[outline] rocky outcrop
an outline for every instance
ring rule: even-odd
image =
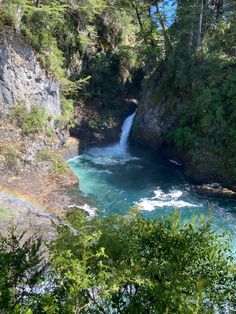
[[[216,197],[222,197],[222,196],[235,198],[236,196],[236,192],[233,190],[222,187],[220,184],[217,183],[213,183],[211,184],[193,185],[192,188],[195,192],[196,191],[201,194]]]
[[[180,148],[172,142],[170,140],[173,131],[174,131],[178,128],[180,119],[184,113],[184,102],[175,98],[175,103],[166,102],[161,102],[155,94],[158,89],[154,84],[143,90],[143,95],[141,104],[138,108],[134,121],[131,134],[133,141],[159,151],[162,154],[169,160],[179,160],[183,166],[183,170],[186,176],[197,182],[206,182],[204,183],[219,182],[225,186],[235,190],[235,179],[230,177],[227,162],[222,159],[222,156],[216,154],[210,147],[204,146],[198,147],[191,145],[185,148]],[[219,169],[226,169],[227,166],[227,171],[222,171]],[[156,78],[156,85],[158,81]]]
[[[54,117],[60,115],[61,111],[60,102],[60,89],[59,82],[54,78],[50,76],[43,70],[38,62],[37,62],[34,50],[19,37],[14,36],[13,38],[5,37],[0,44],[0,117],[5,116],[9,111],[13,105],[19,103],[26,104],[29,109],[33,104],[45,109],[46,112]]]
[[[177,119],[180,113],[177,111],[172,115],[166,115],[166,104],[160,103],[159,105],[150,107],[144,106],[140,106],[137,112],[133,126],[132,133],[132,137],[138,142],[145,145],[150,146],[155,149],[159,149],[164,143],[166,134],[171,130]]]
[[[182,108],[180,102],[174,105],[158,101],[155,98],[155,93],[156,85],[148,88],[143,91],[143,95],[140,106],[138,108],[137,113],[134,120],[132,129],[131,136],[136,142],[149,146],[150,146],[154,149],[158,149],[162,147],[166,140],[166,136],[172,129],[175,125],[182,113]]]
[[[227,172],[223,172],[219,171],[224,163],[221,157],[211,151],[210,148],[203,147],[196,149],[193,144],[193,148],[179,149],[174,144],[170,145],[169,139],[171,132],[175,128],[178,123],[178,119],[181,113],[181,105],[170,115],[165,104],[158,104],[155,106],[146,106],[144,105],[139,108],[132,128],[132,137],[133,141],[159,151],[167,160],[178,160],[181,165],[185,175],[192,180],[199,183],[203,182],[208,183],[215,182],[219,182],[224,186],[229,187],[233,190],[236,191],[235,181],[228,177]],[[228,194],[215,190],[211,193],[220,194]],[[209,189],[200,188],[203,190],[210,193]],[[228,165],[226,161],[225,166],[225,170]]]
[[[69,193],[78,187],[78,180],[76,176],[70,169],[65,162],[64,158],[70,158],[77,155],[77,141],[73,140],[61,147],[60,143],[55,134],[49,137],[42,133],[25,137],[22,134],[20,128],[15,127],[11,129],[11,125],[7,121],[2,119],[0,122],[0,175],[1,179],[0,186],[0,191],[13,191],[25,196],[35,202],[42,205],[48,211],[57,215],[63,214],[67,210],[68,206],[77,202],[77,197]],[[0,208],[1,206],[1,194],[0,196]]]

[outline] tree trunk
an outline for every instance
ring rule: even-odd
[[[156,6],[156,14],[159,22],[162,28],[163,32],[164,39],[165,45],[166,55],[168,55],[172,50],[172,46],[168,31],[166,27],[165,22],[159,10],[158,3]]]
[[[133,2],[132,0],[131,3],[131,4],[135,11],[139,25],[141,30],[144,35],[145,36],[144,31],[144,29],[141,18],[138,8]],[[148,43],[145,37],[144,37],[144,40],[147,45]]]
[[[204,4],[204,0],[201,0],[200,14],[199,19],[198,33],[197,40],[197,47],[200,47],[202,39],[202,28],[203,16]]]

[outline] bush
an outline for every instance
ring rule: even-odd
[[[20,157],[20,153],[19,152],[14,146],[6,144],[0,144],[0,154],[2,154],[8,158],[9,159],[16,159]]]
[[[85,313],[110,313],[109,309],[114,309],[119,313],[137,313],[137,307],[139,313],[211,313],[215,307],[224,314],[224,305],[232,300],[234,293],[234,279],[232,275],[235,269],[235,265],[230,250],[230,242],[226,235],[218,235],[211,230],[210,221],[197,220],[195,225],[193,222],[183,224],[178,214],[153,220],[145,219],[135,211],[126,217],[116,216],[99,219],[87,220],[77,213],[71,215],[69,219],[74,229],[73,234],[68,227],[60,229],[60,236],[53,246],[54,254],[53,266],[56,272],[58,288],[53,297],[60,295],[59,307],[70,314],[75,306],[83,307],[87,305]]]
[[[62,114],[61,115],[57,120],[59,128],[60,127],[66,126],[70,127],[73,127],[74,109],[74,101],[71,99],[66,98],[62,96],[61,99]]]
[[[225,313],[225,307],[234,308],[235,296],[235,265],[230,248],[230,242],[228,236],[216,234],[212,229],[210,222],[205,220],[198,220],[182,223],[180,217],[177,213],[168,217],[163,217],[153,220],[145,219],[135,210],[125,217],[119,216],[113,216],[102,219],[96,218],[88,220],[84,213],[78,211],[68,214],[69,225],[62,225],[58,226],[59,237],[49,245],[51,258],[48,262],[47,272],[43,272],[42,264],[41,244],[40,239],[32,237],[28,239],[24,233],[17,234],[15,230],[11,230],[8,237],[0,236],[0,310],[4,313],[72,313],[92,314],[99,313],[122,313],[145,313],[179,313],[184,314]],[[37,293],[39,286],[40,280],[47,280],[41,293]]]
[[[0,234],[0,309],[1,313],[32,313],[32,311],[28,309],[27,302],[32,295],[31,287],[40,283],[41,274],[44,268],[44,256],[42,253],[42,241],[40,237],[35,234],[32,235],[26,234],[26,230],[23,231],[18,227],[14,225],[9,228],[7,237]],[[33,303],[31,298],[31,307]]]
[[[3,155],[5,158],[5,164],[7,167],[8,168],[15,171],[17,173],[20,167],[20,153],[17,149],[17,148],[11,145],[5,144],[0,144],[0,155]]]
[[[1,3],[0,8],[0,35],[2,34],[3,30],[6,31],[6,30],[11,31],[16,27],[17,21],[17,9],[18,9],[16,1],[11,1],[7,0],[9,1],[4,1],[4,3]]]
[[[43,149],[45,150],[38,151],[36,155],[36,158],[40,161],[50,161],[51,164],[50,171],[62,175],[68,172],[69,168],[68,164],[62,159],[62,157],[55,152],[48,149]]]
[[[52,171],[60,175],[66,174],[69,170],[69,166],[68,165],[65,161],[60,159],[61,158],[57,158],[55,159],[54,159],[52,164],[51,171]]]
[[[45,150],[38,151],[36,155],[36,158],[40,161],[50,161],[54,159],[54,157],[55,157],[53,152],[48,149],[43,149]]]
[[[46,131],[48,129],[51,118],[50,116],[46,114],[45,110],[40,108],[36,106],[32,106],[31,110],[29,112],[27,109],[25,105],[19,104],[13,108],[9,114],[9,118],[13,120],[17,125],[17,126],[21,128],[23,134],[26,135],[34,134]]]
[[[77,212],[69,215],[70,226],[58,226],[59,238],[50,245],[51,257],[47,274],[47,283],[51,282],[43,293],[35,294],[31,288],[31,295],[24,292],[25,285],[18,295],[24,296],[24,302],[18,304],[23,313],[24,307],[30,308],[35,313],[74,313],[76,309],[80,309],[80,313],[111,313],[110,309],[117,313],[137,313],[137,307],[139,313],[179,313],[183,314],[212,313],[217,309],[218,313],[225,313],[225,306],[233,306],[234,298],[234,278],[235,266],[230,249],[229,239],[224,235],[218,235],[212,231],[209,221],[197,221],[197,226],[192,222],[183,224],[178,214],[151,220],[145,219],[135,212],[131,212],[127,217],[117,216],[88,220],[83,213]],[[4,256],[5,245],[0,252],[2,269],[6,265],[12,267],[9,258],[14,262],[13,266],[20,270],[16,283],[23,279],[27,266],[32,264],[34,256],[39,248],[36,245],[33,256],[29,256],[29,264],[21,264],[29,250],[28,245],[24,252],[11,250]],[[3,297],[13,286],[15,273],[8,273],[8,286],[1,285]],[[0,299],[0,309],[4,310],[12,306],[11,298]],[[3,274],[1,282],[5,283],[6,279]],[[15,244],[19,245],[16,237]]]
[[[38,58],[46,69],[54,74],[58,78],[60,79],[65,77],[65,72],[63,69],[63,64],[64,60],[62,51],[58,48],[58,44],[55,35],[56,29],[60,26],[62,30],[64,6],[61,3],[59,6],[58,0],[45,3],[37,8],[33,5],[24,7],[24,12],[22,20],[22,31],[24,35],[28,41],[35,49],[37,53]]]

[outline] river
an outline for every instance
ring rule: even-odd
[[[135,114],[131,114],[124,122],[119,143],[109,146],[92,148],[80,155],[68,161],[71,168],[79,178],[80,185],[77,193],[88,200],[88,204],[84,205],[84,209],[91,214],[95,213],[101,216],[113,214],[126,214],[129,208],[137,205],[144,216],[152,218],[161,215],[167,215],[177,209],[180,211],[182,219],[190,220],[194,216],[203,215],[212,218],[212,226],[217,229],[217,232],[230,232],[232,236],[234,250],[236,247],[236,201],[226,197],[216,198],[212,198],[205,196],[201,196],[194,191],[191,184],[183,174],[181,166],[167,160],[162,157],[139,146],[129,145],[128,139],[133,119]]]

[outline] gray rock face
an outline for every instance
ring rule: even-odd
[[[159,149],[165,143],[166,139],[166,135],[171,131],[173,127],[176,123],[181,114],[181,105],[176,104],[174,110],[167,104],[163,103],[155,103],[150,99],[152,99],[151,95],[150,95],[152,91],[146,91],[143,97],[141,106],[139,106],[134,121],[131,135],[134,140],[140,143],[151,147],[155,149]]]
[[[137,141],[156,149],[162,145],[163,139],[163,135],[165,135],[167,127],[166,123],[169,121],[164,121],[163,116],[163,106],[159,105],[158,107],[154,108],[139,108],[139,109],[135,118],[133,129],[134,129],[133,136]]]
[[[14,104],[21,103],[26,104],[29,110],[33,104],[45,109],[47,113],[55,117],[61,114],[60,99],[60,89],[59,82],[54,78],[48,76],[37,61],[33,49],[20,38],[16,36],[12,38],[4,38],[0,45],[0,116],[2,117],[7,114]]]

